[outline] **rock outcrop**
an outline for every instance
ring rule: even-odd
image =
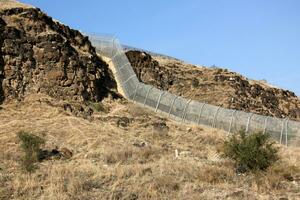
[[[138,51],[127,51],[127,55],[140,81],[156,86],[156,87],[184,97],[215,105],[259,114],[263,115],[274,116],[282,118],[288,117],[295,120],[300,120],[300,100],[293,92],[273,87],[259,81],[252,81],[236,73],[224,69],[195,66],[176,60],[159,56],[152,56],[144,52]]]
[[[58,99],[80,101],[88,101],[100,100],[109,94],[111,89],[115,87],[115,83],[108,70],[108,66],[102,59],[98,57],[93,47],[87,37],[82,35],[79,31],[74,30],[54,20],[42,12],[38,8],[22,7],[21,6],[4,9],[0,9],[0,101],[8,101],[12,99],[17,99],[21,100],[26,94],[35,93],[44,93],[49,95]]]

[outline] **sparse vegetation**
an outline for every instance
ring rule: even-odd
[[[29,172],[33,172],[36,168],[36,163],[42,160],[42,155],[43,153],[40,147],[41,145],[45,143],[45,140],[42,138],[33,134],[23,131],[21,131],[17,133],[17,135],[21,143],[21,148],[24,152],[24,155],[21,162],[24,169]]]
[[[228,157],[234,160],[236,164],[238,172],[255,171],[260,170],[265,170],[280,158],[277,156],[278,150],[274,145],[274,143],[270,138],[269,134],[264,134],[261,132],[246,134],[245,130],[241,130],[238,134],[233,134],[224,144],[223,148],[224,156]]]
[[[94,110],[92,111],[101,112],[107,113],[108,111],[101,102],[89,102],[89,106]]]
[[[37,101],[38,97],[26,102],[4,105],[4,112],[0,112],[1,123],[0,136],[0,146],[2,150],[0,157],[0,199],[125,199],[251,199],[274,199],[279,198],[298,199],[299,195],[300,172],[299,167],[300,149],[296,147],[280,148],[279,154],[280,160],[264,171],[257,171],[243,175],[238,175],[235,171],[235,163],[231,160],[222,158],[218,149],[226,139],[222,131],[208,128],[181,124],[171,120],[163,119],[154,113],[142,114],[135,117],[135,112],[129,112],[128,107],[143,111],[140,107],[135,108],[130,102],[127,107],[117,102],[104,101],[103,106],[113,108],[109,114],[101,114],[101,118],[86,119],[70,115],[61,108],[50,106],[51,98],[41,102]],[[47,157],[41,164],[37,162],[33,164],[40,167],[36,173],[27,174],[18,169],[21,154],[25,156],[24,151],[19,151],[21,143],[15,133],[25,129],[28,133],[47,133],[47,145],[39,145],[44,153],[51,154],[53,148],[60,153],[55,156]],[[71,149],[74,154],[71,159],[59,159],[63,149],[57,146],[63,146]],[[117,125],[116,120],[123,117],[135,119],[124,128]],[[167,132],[167,136],[159,135],[153,139],[153,134],[161,134]],[[175,150],[179,150],[176,158]]]

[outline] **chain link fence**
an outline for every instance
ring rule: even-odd
[[[300,123],[295,121],[259,115],[232,109],[228,109],[184,98],[156,88],[150,85],[139,82],[139,81],[120,43],[115,37],[94,35],[89,35],[89,38],[96,50],[99,54],[110,58],[116,71],[116,79],[124,91],[125,98],[146,107],[148,107],[154,110],[178,121],[208,126],[224,130],[231,134],[243,129],[248,133],[256,131],[261,131],[265,133],[269,133],[278,142],[287,146],[300,146]]]

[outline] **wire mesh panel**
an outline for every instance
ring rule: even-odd
[[[281,133],[285,132],[284,131],[284,119],[280,119],[271,117],[269,118],[268,119],[266,127],[266,131],[265,132],[271,135],[276,141],[280,142],[280,139]]]
[[[285,145],[290,146],[298,146],[299,148],[300,144],[300,123],[298,122],[293,121],[289,121],[287,125],[286,132],[287,144]]]
[[[169,114],[169,112],[171,108],[172,100],[177,96],[175,95],[174,95],[168,92],[165,92],[161,97],[160,102],[158,106],[158,110],[159,110],[168,114]]]
[[[145,101],[145,105],[150,106],[148,107],[156,108],[159,98],[162,92],[162,91],[158,89],[153,87],[152,89],[151,87],[151,91],[150,89],[147,95],[147,99]]]
[[[207,104],[203,107],[201,117],[199,123],[202,124],[209,126],[213,126],[215,117],[215,115],[219,107]]]
[[[133,70],[130,70],[130,69],[126,67],[127,68],[123,68],[120,70],[116,72],[118,73],[116,73],[118,77],[120,82],[122,83],[129,79],[130,77],[135,76],[136,78],[136,75]]]
[[[127,79],[127,81],[124,81],[122,84],[123,91],[126,93],[126,97],[130,99],[131,100],[132,100],[135,93],[136,86],[140,83],[139,82],[136,76],[132,76],[132,77]]]
[[[200,115],[199,111],[201,108],[203,104],[200,103],[196,101],[191,101],[188,106],[186,110],[185,119],[185,121],[197,124],[199,119],[199,113]]]
[[[233,119],[231,130],[232,133],[233,131],[233,133],[237,132],[241,130],[246,130],[247,128],[247,126],[249,118],[251,115],[250,113],[246,113],[242,111],[237,111]]]
[[[248,128],[249,133],[250,132],[264,132],[265,127],[265,123],[266,117],[264,116],[259,115],[255,114],[251,117]]]
[[[130,64],[125,54],[122,50],[118,50],[115,55],[111,58],[115,66],[115,67],[120,68],[124,67],[126,65],[130,65]],[[131,69],[133,68],[131,67],[130,67]]]
[[[140,105],[145,105],[146,97],[148,93],[149,89],[150,91],[152,87],[153,88],[152,86],[144,84],[145,83],[140,83],[141,85],[137,90],[134,100],[136,102],[142,104]]]
[[[107,57],[112,57],[115,53],[117,50],[114,46],[114,42],[115,38],[111,36],[89,35],[88,37],[92,44],[96,49],[97,53],[98,53]]]
[[[227,109],[220,109],[217,116],[216,115],[216,120],[215,127],[221,129],[228,131],[229,131],[230,127],[230,125],[232,118],[232,113],[233,115],[235,110]]]
[[[184,114],[184,110],[187,103],[187,100],[181,97],[177,97],[174,101],[173,104],[172,108],[171,106],[170,114],[174,116],[176,118],[182,118],[183,114]]]

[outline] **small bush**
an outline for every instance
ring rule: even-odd
[[[108,111],[101,102],[89,102],[90,107],[94,110],[92,111],[98,112],[102,112],[107,113]]]
[[[16,134],[21,142],[21,148],[24,152],[24,155],[22,159],[22,166],[25,170],[29,172],[33,172],[36,168],[36,163],[41,161],[43,156],[43,153],[39,146],[43,145],[45,143],[44,139],[40,137],[26,132],[22,131]]]
[[[242,130],[237,134],[232,135],[223,145],[223,152],[224,156],[228,157],[234,160],[236,164],[238,172],[254,171],[267,169],[271,165],[278,160],[278,149],[274,146],[274,142],[271,142],[270,135],[259,132],[250,134],[246,134],[246,132]]]

